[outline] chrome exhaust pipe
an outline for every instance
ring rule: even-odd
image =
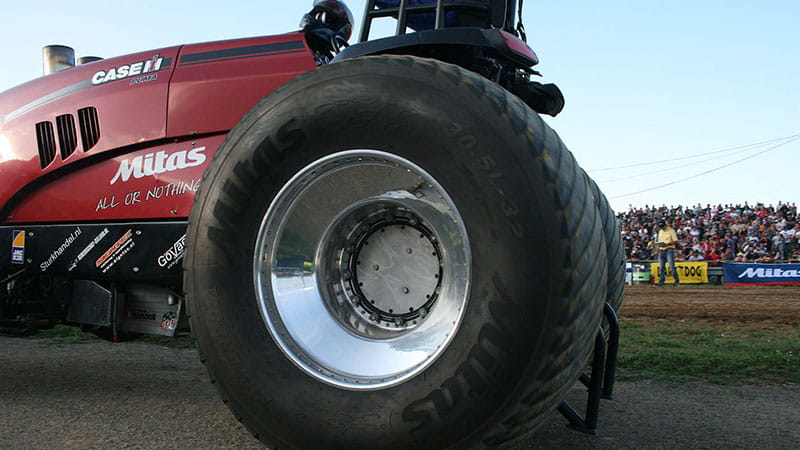
[[[73,48],[61,45],[51,45],[43,47],[43,71],[45,76],[59,71],[68,69],[75,66],[75,52]]]

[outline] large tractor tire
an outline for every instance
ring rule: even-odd
[[[212,380],[233,412],[260,440],[275,448],[482,448],[508,442],[537,427],[560,402],[583,368],[599,328],[607,275],[606,244],[590,185],[556,134],[522,102],[494,84],[456,66],[413,57],[379,56],[337,62],[298,77],[261,101],[238,124],[215,155],[197,195],[188,230],[185,283],[193,333]]]
[[[608,276],[607,281],[606,300],[617,313],[622,304],[625,281],[625,254],[620,231],[616,216],[607,199],[594,181],[586,175],[587,180],[590,184],[600,216],[607,249]]]

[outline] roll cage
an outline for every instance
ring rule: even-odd
[[[409,27],[409,16],[428,14],[434,15],[433,25],[432,29],[439,30],[453,25],[447,23],[448,13],[469,15],[472,20],[470,25],[503,30],[525,39],[524,34],[524,29],[521,24],[521,9],[523,2],[520,0],[518,9],[516,0],[428,0],[414,1],[412,5],[410,0],[367,0],[359,41],[364,42],[368,41],[372,23],[374,19],[386,17],[393,17],[397,19],[396,35],[404,35]],[[519,13],[520,18],[519,22],[515,22],[514,15],[515,11]],[[386,6],[395,2],[398,6]]]
[[[435,59],[457,65],[477,73],[498,84],[519,97],[534,110],[540,113],[555,116],[564,108],[564,97],[556,85],[531,81],[531,75],[541,75],[532,68],[539,63],[537,55],[528,47],[521,17],[523,0],[389,0],[367,0],[360,36],[359,43],[343,49],[332,61],[377,54],[403,54]],[[370,41],[373,20],[388,17],[395,18],[397,22],[394,36]],[[408,33],[409,28],[416,32]]]

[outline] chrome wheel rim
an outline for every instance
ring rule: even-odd
[[[457,332],[466,309],[471,275],[470,246],[464,223],[451,197],[429,173],[407,159],[389,153],[371,150],[351,150],[327,156],[306,166],[284,185],[267,210],[258,232],[254,260],[255,287],[262,318],[277,346],[294,364],[319,381],[344,389],[361,390],[383,389],[402,383],[429,367],[443,352]]]

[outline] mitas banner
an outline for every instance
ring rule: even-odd
[[[703,284],[709,282],[708,273],[708,263],[704,261],[676,261],[676,269],[678,272],[680,284]],[[659,272],[659,263],[651,263],[651,275],[653,278],[653,283],[660,283]],[[665,270],[666,274],[665,283],[674,283],[674,278],[669,264],[665,264]]]
[[[756,264],[734,263],[723,263],[724,277],[724,283],[727,285],[800,285],[800,264]]]

